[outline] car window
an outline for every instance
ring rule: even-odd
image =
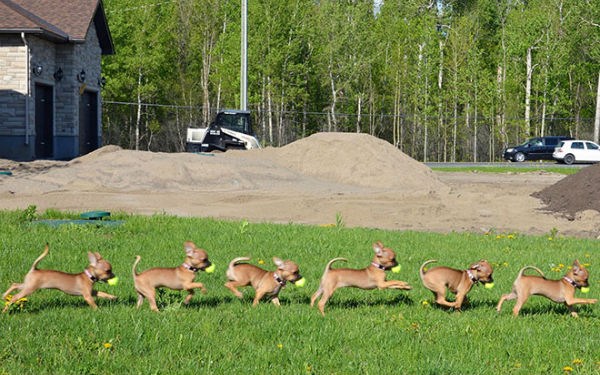
[[[561,141],[558,145],[558,147],[563,147],[565,144],[565,142]]]
[[[591,142],[586,142],[587,149],[592,150],[598,150],[599,148],[599,146]]]
[[[571,148],[574,149],[584,149],[584,146],[583,142],[574,142],[571,144]]]
[[[551,146],[557,145],[558,141],[558,139],[556,138],[545,138],[546,145]]]

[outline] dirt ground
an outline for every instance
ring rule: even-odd
[[[560,181],[565,176],[551,173],[488,173],[434,172],[384,141],[362,134],[320,133],[278,149],[270,148],[254,151],[238,151],[212,155],[200,154],[172,154],[125,150],[110,145],[70,162],[40,161],[22,163],[0,159],[0,170],[11,170],[12,176],[0,175],[0,209],[22,209],[35,204],[40,211],[51,208],[75,212],[98,210],[145,214],[164,213],[181,216],[211,217],[221,219],[247,220],[252,222],[295,223],[325,225],[336,222],[336,214],[341,215],[346,226],[404,230],[447,232],[484,232],[489,230],[535,234],[548,234],[555,228],[561,235],[597,238],[600,234],[600,212],[593,210],[582,211],[569,218],[545,211],[541,200],[530,195]]]

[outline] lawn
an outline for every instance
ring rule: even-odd
[[[72,297],[55,290],[42,290],[31,295],[22,307],[0,316],[3,344],[0,348],[0,374],[188,374],[192,373],[221,374],[534,374],[600,374],[600,316],[597,305],[575,307],[581,318],[572,318],[566,308],[541,297],[531,296],[517,319],[510,314],[514,301],[507,301],[500,315],[494,309],[501,294],[509,292],[519,270],[526,265],[536,265],[550,278],[559,279],[576,257],[589,268],[591,289],[585,298],[599,298],[600,241],[566,238],[555,232],[537,238],[516,232],[478,234],[456,233],[427,233],[327,226],[277,225],[155,215],[150,217],[117,215],[124,223],[118,226],[64,225],[57,227],[32,223],[34,219],[63,218],[70,215],[53,211],[41,213],[26,211],[0,211],[0,288],[3,293],[13,282],[20,282],[48,241],[51,253],[38,266],[70,272],[81,272],[87,264],[86,251],[98,251],[111,263],[120,280],[119,285],[96,284],[96,289],[120,296],[116,301],[97,300],[99,311],[92,311],[80,297]],[[395,251],[403,270],[387,277],[409,282],[415,288],[411,291],[339,289],[328,302],[324,319],[308,303],[328,260],[340,256],[348,258],[347,267],[366,268],[373,255],[371,244],[377,239]],[[209,294],[196,293],[189,305],[182,305],[185,293],[169,291],[160,294],[159,313],[150,312],[147,303],[137,311],[131,269],[136,253],[142,256],[138,271],[153,267],[175,267],[184,261],[183,241],[191,240],[206,250],[217,268],[213,274],[199,273],[196,279],[204,283]],[[251,306],[254,290],[245,287],[242,301],[224,287],[226,266],[233,257],[251,255],[251,263],[273,270],[272,256],[295,260],[307,282],[303,289],[290,285],[280,292],[281,308],[264,300],[256,309]],[[418,267],[428,259],[438,259],[440,264],[462,269],[484,257],[494,265],[495,288],[474,287],[461,313],[433,306],[433,295],[420,284]]]

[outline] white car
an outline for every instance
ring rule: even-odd
[[[564,162],[566,164],[572,164],[576,162],[600,162],[600,146],[591,141],[583,140],[564,140],[566,141],[561,141],[555,149],[553,154],[553,158],[560,162]]]

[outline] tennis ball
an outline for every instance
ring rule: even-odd
[[[117,285],[119,280],[118,276],[114,276],[113,278],[107,280],[107,283],[111,286],[113,286]]]
[[[589,287],[582,287],[581,289],[582,293],[588,293],[590,289]]]
[[[392,268],[391,269],[392,272],[395,273],[399,273],[401,269],[401,265],[399,263],[398,265]]]
[[[486,283],[485,282],[484,287],[488,289],[492,289],[494,287],[494,283],[492,282],[488,283]]]
[[[303,276],[301,279],[297,280],[294,284],[298,287],[303,287],[305,284],[306,280]]]
[[[207,273],[211,273],[215,271],[215,267],[214,263],[212,264],[208,267],[203,270]]]

